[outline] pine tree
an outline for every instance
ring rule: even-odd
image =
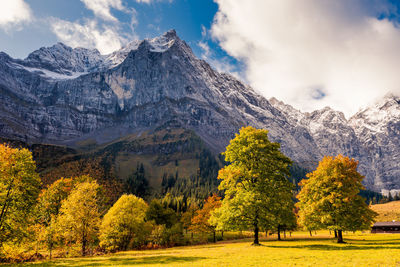
[[[144,197],[148,195],[149,195],[149,191],[150,189],[148,181],[146,178],[143,163],[139,164],[138,165],[135,172],[130,176],[128,178],[126,182],[126,191],[130,194],[132,194],[140,197]]]

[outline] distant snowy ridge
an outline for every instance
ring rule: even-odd
[[[123,62],[132,50],[137,50],[141,43],[146,42],[150,45],[150,51],[162,53],[169,49],[175,42],[174,36],[177,33],[172,29],[161,36],[149,39],[145,39],[141,41],[132,41],[125,46],[118,50],[106,55],[101,55],[97,49],[76,48],[72,48],[62,43],[58,43],[50,47],[43,47],[29,54],[27,58],[18,62],[18,67],[23,68],[31,72],[39,72],[43,77],[55,80],[72,79],[91,72],[98,71],[103,71],[117,66]]]
[[[282,102],[275,99],[270,99],[271,104],[285,115],[294,127],[301,127],[305,128],[316,142],[318,149],[325,155],[333,155],[341,153],[355,158],[360,161],[359,169],[366,175],[366,184],[371,185],[370,187],[378,191],[391,189],[396,190],[400,189],[400,97],[393,94],[388,94],[374,103],[362,109],[350,118],[347,121],[342,112],[335,111],[328,107],[309,113],[300,111]]]

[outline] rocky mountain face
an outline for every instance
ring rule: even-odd
[[[360,111],[349,119],[349,124],[354,130],[356,135],[365,151],[365,159],[362,159],[368,164],[364,167],[370,171],[367,177],[368,183],[373,183],[376,189],[399,189],[400,169],[400,97],[389,94],[374,105]]]
[[[305,168],[313,168],[323,155],[345,154],[360,160],[360,169],[366,176],[366,187],[377,190],[400,187],[399,140],[399,99],[393,96],[382,100],[382,106],[372,107],[358,113],[348,121],[341,113],[328,108],[310,113],[303,113],[275,99],[268,100],[256,93],[253,89],[227,74],[215,72],[205,61],[196,58],[189,46],[172,30],[159,37],[132,42],[120,50],[108,55],[102,55],[96,50],[77,48],[73,49],[60,43],[48,48],[42,48],[32,53],[24,60],[13,59],[4,53],[0,53],[0,136],[32,143],[63,144],[72,147],[89,139],[100,145],[128,135],[163,128],[180,128],[194,131],[215,152],[221,152],[240,127],[247,125],[268,129],[272,140],[281,143],[283,152]]]
[[[336,155],[341,153],[359,160],[359,171],[366,176],[364,183],[368,188],[377,191],[384,189],[396,189],[400,188],[400,102],[400,98],[392,94],[388,94],[382,99],[373,105],[363,109],[347,120],[342,112],[335,111],[328,107],[309,113],[304,113],[274,98],[269,100],[272,105],[283,113],[294,127],[299,128],[303,128],[311,137],[315,142],[317,150],[323,155]]]

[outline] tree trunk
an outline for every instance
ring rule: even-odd
[[[213,234],[213,242],[216,243],[216,232],[214,229]]]
[[[284,228],[284,239],[286,239],[286,230]]]
[[[7,194],[1,211],[0,218],[0,227],[1,229],[5,216],[6,212],[8,209],[8,207],[10,199],[10,195],[12,188],[12,184],[13,186],[14,179],[12,179],[9,186],[8,185]]]
[[[343,240],[342,231],[343,230],[338,230],[338,236],[337,243],[345,243]]]
[[[278,236],[278,240],[281,240],[281,236],[280,234],[281,228],[280,230],[281,226],[279,224],[278,227],[277,232]]]
[[[338,237],[337,230],[334,230],[334,237],[337,238]]]
[[[292,232],[290,230],[289,234],[291,238],[291,236]]]
[[[221,234],[221,238],[223,241],[224,235],[224,231],[222,229]]]
[[[50,261],[52,258],[52,251],[53,247],[53,243],[52,239],[49,243],[49,255]],[[50,237],[53,238],[53,236]]]
[[[259,229],[257,221],[255,224],[254,222],[254,241],[253,245],[259,245]]]
[[[256,213],[255,218],[253,224],[254,222],[254,241],[253,245],[260,245],[259,242],[259,232],[258,217],[258,213],[256,210]]]
[[[83,235],[82,242],[82,252],[81,250],[82,256],[85,256],[86,252],[86,245],[87,241],[85,235]]]
[[[312,238],[312,231],[310,229],[309,233]]]

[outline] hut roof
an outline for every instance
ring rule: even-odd
[[[388,222],[376,222],[373,226],[373,227],[386,226],[400,226],[400,221],[390,221]]]

